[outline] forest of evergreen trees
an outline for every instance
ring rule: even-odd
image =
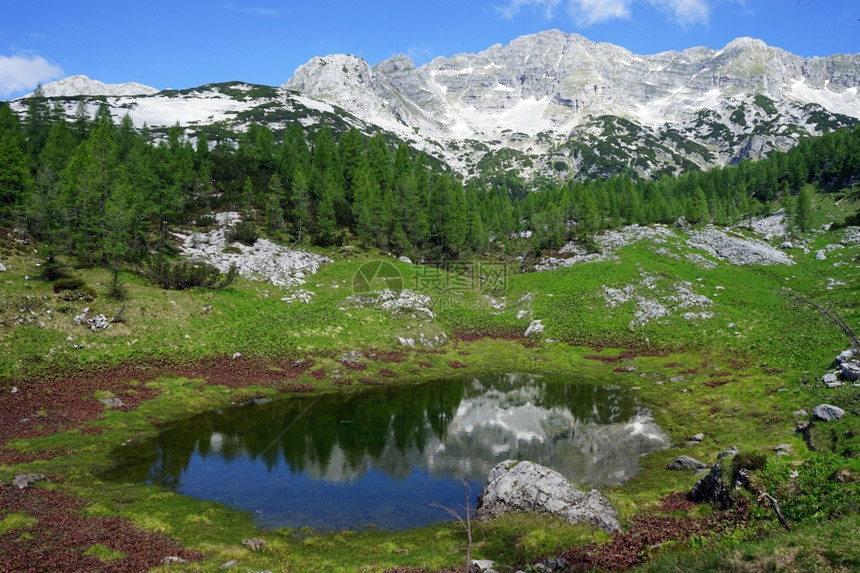
[[[514,177],[488,181],[477,179],[464,183],[449,172],[431,168],[426,156],[401,144],[391,147],[381,133],[368,137],[353,129],[337,136],[325,126],[307,131],[297,122],[276,135],[266,125],[252,125],[238,137],[238,145],[223,141],[211,146],[204,134],[191,143],[178,124],[156,143],[146,128],[137,131],[127,115],[116,125],[105,105],[91,118],[82,103],[71,122],[44,98],[32,97],[21,120],[6,103],[0,104],[0,227],[22,229],[42,246],[42,256],[52,264],[58,255],[72,256],[82,265],[100,265],[115,270],[148,257],[148,253],[171,250],[169,229],[177,225],[210,225],[213,211],[240,210],[245,220],[241,238],[251,242],[258,235],[284,241],[329,246],[346,243],[376,247],[421,260],[512,253],[511,238],[530,230],[533,249],[557,248],[569,240],[623,224],[670,223],[682,216],[692,223],[730,224],[771,208],[778,199],[791,208],[794,224],[802,231],[807,224],[810,192],[840,189],[860,182],[860,127],[804,140],[792,150],[762,160],[656,180],[635,180],[623,175],[592,181],[527,181]]]

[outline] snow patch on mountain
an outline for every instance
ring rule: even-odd
[[[860,95],[856,86],[839,91],[828,89],[829,82],[824,88],[819,89],[809,85],[805,78],[793,79],[784,91],[787,96],[801,103],[815,103],[830,111],[854,117],[860,116]]]
[[[131,82],[116,84],[106,84],[100,81],[91,79],[84,75],[75,75],[43,85],[40,92],[46,97],[97,96],[118,96],[151,95],[158,93],[158,89],[135,82]]]

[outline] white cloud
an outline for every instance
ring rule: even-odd
[[[699,24],[707,25],[709,19],[710,7],[707,0],[649,0],[650,3],[668,14],[672,20],[683,26]]]
[[[0,97],[8,97],[15,93],[33,89],[42,83],[62,77],[64,73],[62,69],[37,55],[18,55],[8,56],[0,55]]]
[[[510,0],[504,5],[494,7],[503,18],[511,19],[524,9],[535,8],[542,10],[547,20],[552,19],[559,4],[566,4],[568,14],[581,26],[585,27],[615,19],[628,19],[632,17],[634,4],[647,2],[666,14],[673,21],[680,25],[685,26],[708,23],[712,0]],[[734,0],[742,5],[744,0]]]
[[[505,19],[511,19],[518,14],[523,7],[536,6],[542,8],[546,19],[549,20],[553,18],[555,10],[561,0],[509,0],[508,4],[504,6],[495,6],[496,11],[500,13]]]
[[[242,4],[232,3],[225,3],[221,6],[227,10],[248,15],[268,17],[277,17],[281,16],[281,10],[256,6],[247,6]]]
[[[571,14],[577,21],[580,25],[589,26],[598,23],[617,18],[630,18],[630,6],[634,0],[569,0],[569,9]]]

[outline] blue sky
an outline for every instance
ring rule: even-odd
[[[718,49],[736,37],[750,36],[804,57],[860,52],[860,2],[856,0],[507,0],[339,1],[329,0],[280,2],[272,0],[151,0],[147,2],[26,0],[5,2],[0,21],[0,99],[11,99],[32,91],[39,84],[79,73],[107,83],[135,81],[161,89],[193,87],[207,83],[237,80],[277,86],[291,77],[296,68],[317,54],[352,53],[374,65],[398,53],[408,54],[419,65],[435,57],[480,51],[496,43],[506,44],[518,36],[554,28],[583,35],[594,41],[615,43],[641,55],[702,45]]]

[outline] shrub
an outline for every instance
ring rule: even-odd
[[[226,231],[225,238],[228,243],[235,242],[240,242],[247,245],[252,245],[258,240],[259,236],[255,225],[249,222],[244,221],[238,223],[234,226]]]
[[[76,277],[57,279],[52,286],[53,290],[57,295],[59,299],[70,302],[79,300],[83,300],[88,302],[92,301],[97,297],[97,293],[92,287],[88,286],[84,280]]]
[[[772,461],[761,473],[761,479],[768,492],[779,500],[786,518],[790,521],[798,522],[808,519],[828,519],[834,516],[858,512],[858,498],[856,484],[847,484],[839,482],[837,473],[847,460],[835,454],[815,452],[800,466]]]
[[[201,215],[196,218],[195,223],[196,227],[210,227],[215,225],[216,221],[214,217],[210,215]]]
[[[234,263],[225,275],[220,270],[213,266],[206,263],[196,265],[189,262],[172,262],[163,257],[157,256],[149,259],[145,262],[142,273],[146,277],[163,288],[174,290],[181,290],[193,287],[200,287],[216,289],[221,289],[230,285],[238,275],[238,270]]]
[[[735,474],[741,470],[746,470],[757,471],[763,469],[767,463],[767,455],[759,451],[753,451],[751,452],[741,452],[735,455],[733,459],[733,469]]]
[[[54,293],[60,293],[61,291],[68,290],[74,291],[80,289],[87,284],[84,280],[77,277],[70,277],[56,280],[52,286]]]

